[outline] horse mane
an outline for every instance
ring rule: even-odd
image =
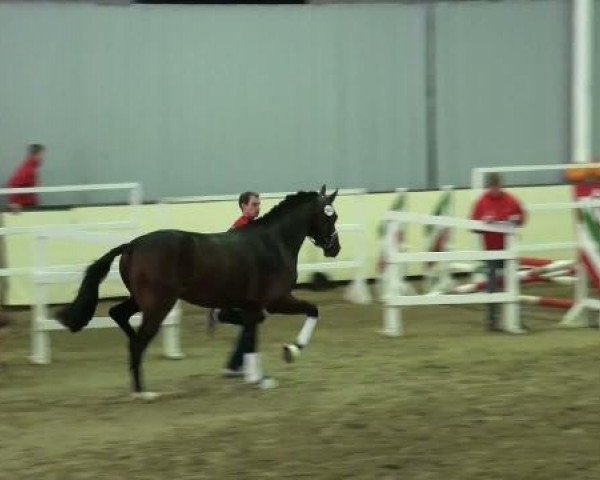
[[[300,206],[310,202],[317,198],[319,194],[316,192],[310,192],[300,191],[296,193],[288,195],[280,202],[264,215],[251,224],[254,225],[262,225],[271,223],[290,213],[293,210]]]

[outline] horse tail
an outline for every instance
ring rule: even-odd
[[[126,251],[131,244],[127,243],[114,248],[107,253],[87,268],[83,279],[76,297],[74,301],[57,312],[56,318],[61,324],[72,332],[77,332],[81,330],[91,321],[98,303],[99,291],[99,285],[107,276],[114,258]]]

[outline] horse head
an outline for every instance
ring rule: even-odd
[[[322,249],[325,257],[335,257],[339,254],[341,247],[339,242],[338,233],[335,226],[338,216],[333,206],[333,203],[338,193],[337,188],[331,195],[327,195],[325,185],[323,185],[320,190],[310,222],[308,235],[312,240],[315,245]]]

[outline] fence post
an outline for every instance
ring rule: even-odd
[[[386,224],[384,247],[384,254],[388,261],[384,273],[384,287],[383,298],[386,303],[384,307],[384,322],[382,334],[391,337],[397,337],[403,335],[402,313],[401,308],[387,305],[387,298],[407,292],[400,292],[401,286],[400,276],[402,272],[399,262],[390,261],[396,252],[396,246],[398,235],[401,229],[399,222],[391,220]]]
[[[518,275],[519,262],[518,258],[517,239],[517,233],[505,234],[506,242],[505,249],[511,253],[511,258],[505,261],[504,276],[503,274],[506,292],[510,294],[512,299],[510,302],[504,304],[503,309],[503,329],[510,333],[525,333],[520,320],[520,312],[519,295],[520,283]]]
[[[33,274],[31,277],[34,290],[34,297],[33,316],[31,324],[31,352],[30,359],[31,363],[43,365],[51,363],[51,352],[50,337],[44,326],[48,318],[46,291],[46,284],[42,282],[43,269],[45,264],[46,244],[46,237],[41,234],[34,236],[32,257],[36,260]]]

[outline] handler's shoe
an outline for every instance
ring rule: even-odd
[[[486,329],[491,332],[503,332],[503,330],[497,319],[488,319],[486,323]]]
[[[253,384],[257,388],[261,390],[266,390],[275,388],[278,386],[278,382],[274,379],[269,377],[263,377],[262,379],[258,381]]]
[[[244,373],[242,368],[238,369],[223,368],[222,372],[222,376],[225,378],[240,378],[244,377]]]

